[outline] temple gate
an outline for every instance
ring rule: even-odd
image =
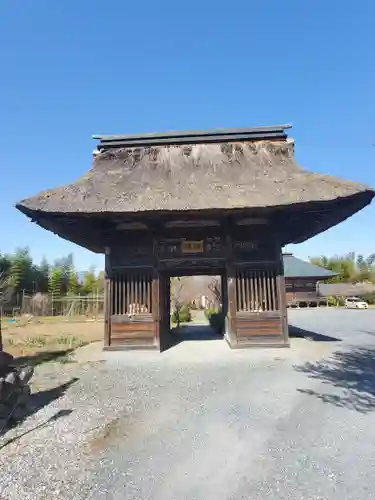
[[[41,193],[17,204],[17,208],[41,226],[92,251],[105,254],[105,348],[153,348],[163,350],[170,344],[170,277],[175,276],[205,274],[220,275],[226,319],[224,336],[231,347],[264,346],[288,346],[288,332],[282,252],[283,245],[302,242],[344,220],[371,202],[375,193],[371,188],[356,183],[305,171],[294,160],[294,143],[286,135],[287,126],[163,133],[126,136],[99,136],[92,169],[80,179],[68,185]]]

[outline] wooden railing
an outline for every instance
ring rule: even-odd
[[[266,270],[264,271],[252,271],[240,272],[237,274],[236,285],[236,296],[237,312],[256,312],[275,311],[279,310],[279,303],[277,285],[277,275],[275,271],[271,270]]]
[[[136,275],[124,276],[120,274],[113,275],[111,286],[111,315],[135,315],[147,313],[152,313],[153,306],[152,299],[152,277],[149,275]]]

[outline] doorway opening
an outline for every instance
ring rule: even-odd
[[[227,311],[226,276],[225,272],[206,272],[192,275],[187,273],[173,274],[164,274],[161,278],[161,286],[162,290],[159,298],[161,321],[159,334],[160,338],[160,350],[164,351],[182,342],[193,341],[205,341],[216,340],[224,338]]]

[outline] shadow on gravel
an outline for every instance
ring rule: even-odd
[[[331,385],[332,391],[322,392],[315,391],[308,389],[298,389],[299,392],[313,396],[318,398],[325,403],[330,403],[339,407],[343,407],[355,410],[362,413],[367,413],[375,411],[375,348],[363,347],[352,348],[349,352],[336,352],[333,357],[324,361],[316,363],[309,363],[295,368],[297,371],[302,372],[310,377]]]
[[[51,423],[54,422],[60,418],[71,414],[73,410],[59,410],[59,411],[47,420],[36,426],[14,437],[7,440],[2,444],[0,446],[0,450],[1,450],[10,444],[20,439],[24,436],[34,431],[46,426]]]
[[[188,341],[197,341],[201,340],[204,341],[211,340],[215,340],[223,338],[223,334],[218,334],[211,326],[207,325],[186,325],[188,326],[183,326],[178,329],[176,328],[170,332],[175,336],[177,342]]]
[[[72,353],[76,349],[72,348],[65,349],[56,351],[43,351],[35,353],[35,354],[17,357],[14,361],[16,365],[27,365],[36,366],[42,363],[46,362],[63,360],[67,356]]]
[[[62,397],[70,387],[74,384],[80,380],[76,377],[73,377],[72,379],[65,383],[51,389],[39,391],[30,395],[28,406],[30,409],[31,413],[27,413],[24,418],[25,418],[36,412],[45,406],[58,399]]]
[[[22,412],[18,412],[18,407],[16,410],[15,416],[11,418],[6,429],[6,431],[16,427],[29,417],[47,405],[63,396],[70,387],[79,380],[76,376],[67,382],[51,389],[39,391],[30,395],[27,401],[26,407],[22,408]],[[63,416],[70,414],[73,410],[61,410],[45,422],[6,442],[0,446],[0,450],[12,442],[29,433],[54,421]]]
[[[375,336],[375,331],[363,330],[359,330],[359,333],[363,333],[371,336]]]
[[[210,341],[214,340],[223,339],[223,334],[218,334],[211,326],[207,325],[184,325],[179,328],[175,327],[170,330],[170,334],[168,340],[163,342],[161,350],[163,352],[173,348],[180,344],[184,342],[195,341]]]
[[[289,325],[289,334],[290,338],[303,338],[314,341],[319,342],[340,342],[341,339],[334,337],[329,336],[315,332],[299,328],[293,325]]]

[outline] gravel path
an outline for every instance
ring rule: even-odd
[[[0,498],[8,500],[49,499],[159,499],[163,500],[286,499],[328,499],[365,500],[374,498],[375,400],[375,311],[319,311],[291,311],[290,322],[301,328],[334,337],[342,341],[310,341],[294,339],[292,349],[231,351],[223,341],[186,342],[162,354],[147,352],[105,353],[106,362],[58,365],[44,365],[38,368],[34,390],[40,393],[38,401],[46,404],[17,428],[10,431],[1,439],[4,446],[0,451]]]

